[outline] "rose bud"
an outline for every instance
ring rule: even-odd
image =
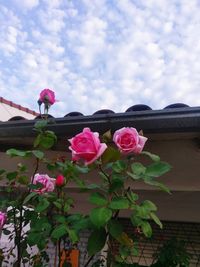
[[[56,184],[57,187],[60,187],[64,185],[65,183],[65,177],[63,175],[59,174],[60,175],[57,175],[55,184]]]

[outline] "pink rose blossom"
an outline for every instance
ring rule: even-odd
[[[138,154],[142,152],[144,146],[146,141],[147,141],[147,138],[140,135],[139,134],[135,128],[129,127],[125,127],[118,130],[114,133],[113,140],[119,149],[121,153],[125,154],[132,153]]]
[[[55,94],[52,90],[48,89],[43,89],[40,94],[39,102],[40,101],[43,103],[47,103],[51,105],[53,105],[54,104],[56,100],[55,99]]]
[[[0,211],[0,230],[2,228],[5,223],[7,218],[6,214]]]
[[[86,165],[88,165],[92,163],[96,160],[103,154],[107,147],[106,143],[101,143],[99,138],[99,134],[97,132],[93,132],[88,128],[84,128],[82,133],[77,134],[77,135],[68,141],[72,144],[69,148],[72,152],[72,160],[76,161],[80,159],[83,159]]]
[[[57,175],[55,183],[57,187],[60,187],[64,185],[65,183],[65,177],[63,175],[59,174],[60,175]]]
[[[35,185],[39,183],[43,185],[43,187],[38,189],[34,189],[33,191],[38,193],[41,194],[48,192],[52,192],[54,190],[55,186],[55,180],[54,178],[50,178],[47,174],[35,174],[33,182],[34,185],[35,183]]]

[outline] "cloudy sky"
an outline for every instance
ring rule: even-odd
[[[120,112],[135,104],[141,103],[146,104],[155,109],[160,109],[171,103],[182,102],[192,106],[200,106],[200,0],[195,0],[0,0],[0,96],[33,109],[37,110],[36,102],[40,91],[44,88],[52,88],[56,93],[56,97],[59,101],[51,108],[51,114],[55,116],[62,116],[71,111],[79,111],[85,114],[91,114],[97,110],[105,108]]]

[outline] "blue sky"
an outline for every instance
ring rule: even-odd
[[[200,106],[200,2],[196,0],[82,0],[0,0],[0,96],[36,110],[39,92],[44,88],[50,88],[54,90],[59,101],[51,108],[51,114],[55,116],[62,116],[71,111],[79,111],[85,114],[91,114],[97,110],[105,108],[120,112],[135,104],[141,103],[146,104],[155,109],[160,109],[171,103],[182,102],[192,106]]]

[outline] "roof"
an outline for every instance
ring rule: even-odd
[[[0,97],[0,103],[2,103],[15,108],[25,112],[29,114],[31,114],[35,116],[37,116],[40,114],[28,108],[22,106],[11,101],[4,99],[6,98]]]
[[[184,104],[173,104],[161,110],[153,110],[149,107],[145,105],[135,105],[131,107],[124,113],[115,113],[111,110],[100,110],[91,115],[85,116],[78,112],[72,112],[61,118],[54,118],[50,115],[50,122],[48,128],[56,133],[58,137],[69,137],[81,131],[85,127],[89,127],[94,131],[98,131],[99,133],[103,133],[110,129],[114,132],[116,130],[123,127],[134,127],[138,130],[143,130],[145,134],[160,133],[177,133],[200,132],[200,107],[190,107]],[[0,140],[11,138],[17,138],[32,137],[36,135],[33,128],[35,120],[13,120],[0,123]],[[36,119],[40,119],[39,115]]]

